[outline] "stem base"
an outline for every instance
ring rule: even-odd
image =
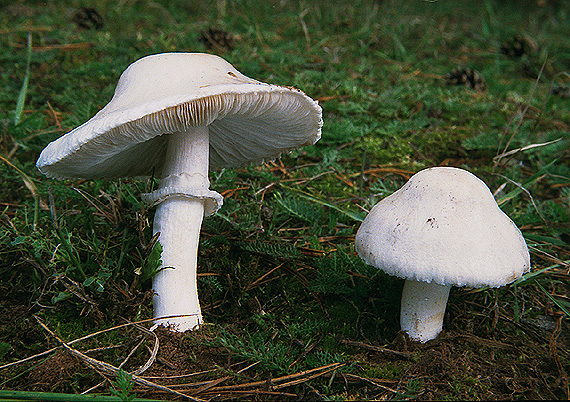
[[[446,306],[451,286],[440,285],[433,282],[431,283],[422,282],[409,279],[405,281],[401,302],[401,309],[400,318],[402,330],[408,334],[411,339],[424,343],[431,339],[435,339],[442,329]]]

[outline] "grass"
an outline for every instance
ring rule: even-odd
[[[105,25],[76,13],[87,2],[15,2],[0,9],[0,131],[0,365],[16,362],[62,345],[39,324],[37,317],[65,343],[98,361],[122,368],[113,374],[93,369],[79,355],[59,350],[0,370],[1,398],[30,397],[25,391],[44,391],[34,397],[47,399],[54,393],[80,394],[90,389],[97,395],[160,399],[183,398],[168,391],[143,385],[130,375],[152,358],[153,363],[140,377],[205,400],[217,394],[224,398],[356,400],[387,399],[568,399],[570,208],[569,126],[570,8],[562,1],[385,1],[323,2],[220,0],[212,2],[154,1],[98,2],[95,6]],[[322,140],[269,164],[211,172],[212,189],[226,195],[221,212],[204,220],[199,253],[199,292],[207,325],[192,333],[145,332],[152,314],[151,279],[160,251],[152,239],[151,217],[138,196],[152,185],[144,179],[54,181],[41,176],[34,163],[45,145],[90,118],[111,99],[118,76],[132,61],[149,54],[172,51],[193,51],[218,53],[250,78],[299,88],[322,104],[324,121]],[[435,165],[459,166],[475,173],[494,191],[500,206],[523,231],[531,252],[533,269],[515,284],[499,289],[452,289],[441,337],[423,346],[409,342],[399,331],[398,315],[402,282],[366,266],[354,252],[354,235],[367,210],[400,187],[414,172]],[[450,84],[449,74],[457,67],[476,70],[487,88]],[[201,33],[213,27],[232,34],[234,43],[209,49]],[[525,49],[521,55],[512,55],[516,42]]]

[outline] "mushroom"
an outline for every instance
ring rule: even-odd
[[[451,286],[489,287],[499,287],[514,281],[531,268],[529,252],[521,232],[513,222],[498,206],[491,192],[482,180],[462,169],[447,167],[435,167],[419,171],[401,188],[375,205],[362,223],[356,235],[355,246],[359,255],[366,263],[405,280],[401,303],[400,321],[402,330],[412,339],[423,343],[436,337],[441,331],[446,306]]]
[[[40,171],[51,178],[109,178],[146,176],[153,175],[160,178],[158,189],[141,197],[149,205],[157,205],[152,232],[159,233],[159,241],[163,249],[161,257],[163,269],[153,278],[154,300],[154,315],[156,322],[179,331],[193,329],[203,322],[197,293],[196,272],[199,235],[203,216],[215,213],[223,204],[223,196],[209,189],[208,171],[274,159],[301,146],[314,144],[321,136],[322,111],[318,103],[297,89],[263,83],[247,77],[222,58],[210,54],[192,53],[165,53],[145,57],[131,64],[121,75],[113,97],[109,103],[87,122],[51,143],[43,150],[37,162]]]

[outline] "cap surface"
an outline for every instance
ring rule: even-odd
[[[403,278],[446,285],[478,287],[487,286],[498,287],[514,281],[530,268],[530,256],[524,239],[520,231],[510,218],[499,208],[492,194],[484,182],[471,173],[458,168],[438,167],[419,171],[401,188],[375,205],[363,222],[356,235],[356,251],[366,263],[377,267],[389,274]]]
[[[121,75],[113,97],[109,103],[87,122],[48,145],[38,159],[37,166],[42,173],[55,178],[89,178],[158,175],[165,156],[166,144],[169,133],[185,131],[192,127],[208,125],[210,130],[210,169],[239,166],[254,162],[277,158],[283,152],[287,152],[304,145],[314,144],[321,136],[322,112],[318,103],[297,89],[262,83],[247,77],[235,69],[230,63],[215,55],[196,53],[165,53],[145,57],[131,64]]]

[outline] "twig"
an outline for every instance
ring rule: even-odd
[[[546,261],[552,262],[561,266],[566,269],[566,268],[570,268],[570,261],[566,260],[566,261],[560,259],[552,255],[547,252],[535,247],[529,245],[529,249],[532,253]]]
[[[246,292],[261,284],[263,280],[269,276],[272,273],[283,266],[286,263],[281,263],[267,272],[250,284],[249,284],[245,290]]]
[[[146,334],[152,335],[155,341],[153,348],[151,352],[151,355],[145,364],[138,369],[133,372],[133,374],[138,375],[142,374],[144,372],[149,368],[150,368],[155,361],[158,353],[159,347],[159,338],[154,332],[147,329],[137,324],[132,323],[134,326]],[[139,345],[132,351],[134,352]]]
[[[240,398],[253,395],[267,395],[281,397],[285,397],[298,398],[299,395],[290,393],[280,392],[261,390],[233,390],[225,392],[227,391],[222,392],[218,391],[214,392],[217,394],[224,393],[228,396],[233,395],[239,395]]]
[[[50,26],[28,26],[28,24],[22,26],[22,25],[12,28],[4,29],[0,29],[0,34],[4,34],[22,32],[49,32],[55,30],[55,28]]]
[[[85,292],[81,292],[82,287],[76,282],[72,279],[68,277],[65,274],[60,276],[56,277],[55,283],[61,283],[66,289],[68,291],[74,295],[78,298],[92,307],[97,308],[97,303],[88,296]],[[71,283],[67,283],[66,280],[70,282]],[[54,254],[55,256],[55,251]]]
[[[169,376],[144,376],[143,378],[150,380],[154,379],[169,380],[179,379],[186,378],[199,375],[206,374],[216,371],[218,369],[209,369],[211,370],[206,370],[198,372],[188,374]]]
[[[90,393],[104,385],[107,381],[108,383],[108,379],[104,378],[106,379],[104,380],[92,387],[82,392],[81,395],[86,395]]]
[[[393,393],[397,395],[398,391],[380,384],[370,379],[356,375],[352,374],[345,373],[341,375],[348,379],[360,380],[361,381],[374,385],[374,386]]]
[[[237,372],[238,375],[243,373],[249,369],[259,364],[260,362],[261,361],[257,361],[253,363],[238,371]]]
[[[408,180],[414,173],[413,171],[407,170],[387,166],[385,167],[381,167],[362,170],[359,172],[348,174],[349,177],[353,177],[358,176],[362,174],[367,175],[365,174],[387,173],[391,173],[399,175]]]
[[[520,350],[517,346],[497,341],[478,337],[478,336],[466,334],[459,334],[452,337],[452,339],[460,339],[460,338],[477,343],[485,347],[493,348],[498,349],[509,349]],[[428,345],[422,345],[423,348],[433,347],[433,346],[438,340],[434,341],[436,342],[432,342]]]
[[[342,344],[343,343],[350,346],[358,347],[378,352],[391,354],[407,359],[410,357],[410,353],[397,351],[390,349],[385,348],[367,344],[362,342],[347,340],[342,340]]]
[[[281,384],[273,386],[270,388],[275,390],[291,386],[300,384],[328,373],[331,371],[337,370],[338,368],[342,367],[343,364],[338,364],[334,365],[326,370],[318,373],[312,374],[311,376],[291,381]]]
[[[111,214],[107,213],[102,209],[103,207],[101,202],[97,200],[92,196],[80,189],[74,186],[73,185],[72,189],[79,193],[82,197],[84,197],[86,201],[90,204],[103,216],[110,221],[113,221]],[[96,204],[96,202],[102,205],[100,206]]]
[[[111,350],[118,349],[124,347],[125,345],[126,344],[122,343],[121,344],[95,348],[86,350],[84,351],[83,352],[87,354],[90,353],[94,353]]]
[[[206,39],[208,43],[219,51],[221,52],[225,52],[227,49],[220,45],[207,31],[204,31],[200,34]]]
[[[142,338],[137,344],[128,354],[119,365],[118,368],[121,369],[127,363],[130,358],[136,351],[146,340],[146,339]],[[137,371],[133,372],[136,373],[136,372]]]
[[[223,377],[216,380],[185,384],[181,384],[171,385],[171,388],[182,389],[193,394],[213,395],[226,394],[235,394],[246,395],[265,394],[279,396],[286,396],[295,397],[298,395],[280,392],[276,392],[276,390],[300,384],[328,373],[344,366],[344,363],[335,363],[324,366],[277,378],[243,384],[224,386],[215,386],[231,377]],[[255,362],[239,372],[245,370],[260,362]],[[195,387],[201,387],[195,390],[190,389]],[[256,388],[258,389],[247,389],[249,388]]]
[[[53,108],[49,101],[47,101],[47,105],[49,110],[53,117],[54,121],[60,132],[64,132],[66,130],[64,130],[58,117],[57,114]]]
[[[196,395],[204,392],[225,381],[232,377],[227,376],[226,377],[222,377],[215,380],[209,382],[203,385],[195,391]]]
[[[287,380],[287,386],[294,385],[293,382],[298,379],[307,375],[311,375],[310,378],[300,379],[305,381],[327,373],[331,371],[339,368],[345,365],[344,363],[333,363],[331,364],[313,369],[304,371],[289,375],[280,377],[266,381],[260,381],[230,386],[225,386],[212,388],[211,390],[216,392],[223,391],[233,391],[269,385],[271,389],[283,388],[283,384],[277,384]],[[313,374],[318,372],[321,371],[317,376],[313,376]]]
[[[494,157],[493,160],[494,162],[499,160],[505,157],[513,155],[519,152],[526,151],[526,150],[553,144],[562,140],[562,137],[558,138],[558,139],[542,143],[532,144],[503,153]]]
[[[288,367],[290,368],[296,364],[302,359],[316,347],[321,341],[321,339],[318,339],[318,340],[307,346],[303,351]]]

